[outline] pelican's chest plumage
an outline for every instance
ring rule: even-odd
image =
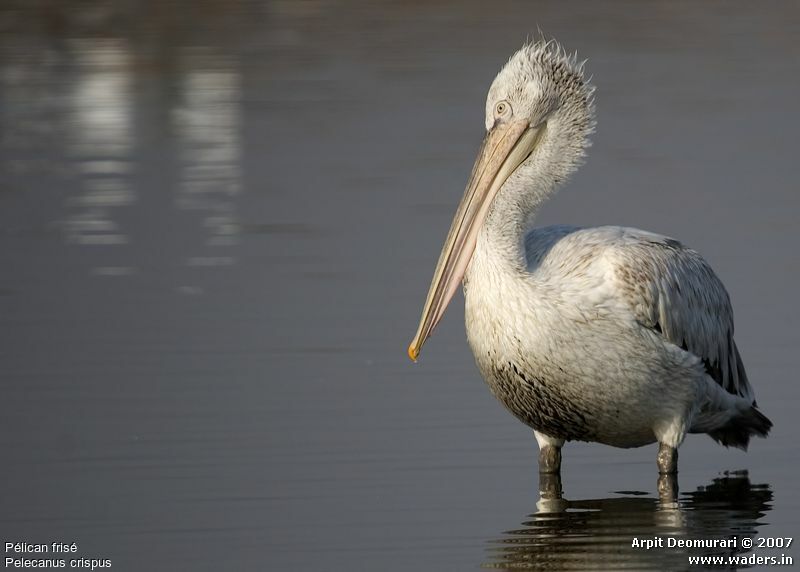
[[[582,403],[579,395],[574,395],[575,385],[569,378],[575,379],[564,365],[553,359],[554,348],[561,343],[554,322],[559,319],[558,312],[544,304],[537,303],[537,296],[530,281],[493,267],[490,261],[476,252],[464,283],[466,332],[478,367],[493,394],[517,417],[526,424],[551,436],[567,439],[591,440],[595,438],[591,420],[592,414]]]
[[[555,281],[547,279],[553,270],[547,266],[523,270],[502,265],[503,258],[492,255],[492,249],[479,242],[464,281],[466,332],[478,368],[493,394],[521,421],[548,436],[569,440],[597,441],[624,447],[646,444],[654,439],[646,411],[626,406],[629,400],[638,399],[643,391],[648,392],[649,402],[658,403],[658,396],[649,396],[650,388],[634,386],[625,364],[630,362],[628,353],[636,344],[625,324],[611,318],[615,311],[602,294],[602,277],[591,268],[581,275],[571,272]],[[590,296],[578,297],[577,290],[592,292]],[[610,339],[617,340],[615,344],[604,343]]]
[[[489,304],[478,295],[466,294],[466,316],[468,339],[479,369],[494,396],[512,413],[523,422],[533,428],[553,437],[568,439],[592,440],[594,436],[589,418],[592,414],[570,395],[570,385],[562,377],[567,373],[556,364],[549,362],[547,345],[541,337],[546,333],[515,310],[513,302],[502,306],[506,312],[491,312],[489,308],[498,308]]]

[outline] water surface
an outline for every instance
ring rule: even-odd
[[[86,558],[111,558],[114,570],[467,570],[485,567],[685,569],[688,553],[631,550],[632,536],[792,536],[798,528],[795,349],[798,345],[797,154],[800,31],[796,5],[594,2],[491,3],[207,2],[4,2],[0,8],[0,349],[2,364],[0,540],[24,542],[75,541]],[[625,224],[672,235],[702,252],[725,282],[735,304],[738,341],[761,407],[776,424],[770,439],[755,441],[749,454],[724,450],[705,437],[691,436],[681,449],[680,498],[669,506],[658,500],[653,447],[627,451],[576,443],[565,448],[563,503],[539,506],[533,435],[496,404],[478,376],[465,341],[460,295],[415,366],[405,355],[438,253],[482,135],[484,95],[499,66],[538,27],[588,59],[597,90],[598,128],[587,164],[539,216],[540,224]]]

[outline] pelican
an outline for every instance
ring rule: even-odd
[[[766,437],[773,423],[759,411],[734,339],[733,313],[727,291],[706,261],[696,252],[674,239],[634,228],[554,226],[532,229],[531,220],[541,205],[581,165],[594,125],[594,88],[584,76],[584,64],[552,40],[526,44],[512,56],[493,81],[486,101],[485,126],[487,131],[440,256],[415,336],[408,347],[409,357],[416,362],[423,345],[443,315],[460,282],[464,283],[466,335],[479,369],[492,392],[513,415],[532,428],[539,447],[539,471],[543,474],[560,473],[562,447],[566,441],[581,440],[628,449],[658,442],[657,465],[660,475],[677,474],[677,450],[687,433],[705,433],[723,446],[747,449],[751,435]]]

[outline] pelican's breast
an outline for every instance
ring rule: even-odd
[[[560,295],[538,276],[536,262],[531,272],[505,267],[501,259],[491,256],[491,247],[479,242],[465,281],[465,313],[468,338],[479,369],[494,395],[517,417],[530,426],[549,435],[566,439],[597,440],[592,411],[585,399],[581,399],[573,365],[563,353],[569,342],[565,338],[565,321],[583,319],[574,306],[562,304]],[[535,233],[532,252],[534,260],[541,262],[553,244],[576,229],[571,227],[550,227]]]

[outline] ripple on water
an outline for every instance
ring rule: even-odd
[[[506,531],[501,538],[490,540],[489,559],[482,567],[492,569],[573,570],[689,570],[688,556],[724,556],[748,553],[749,549],[737,548],[656,548],[649,550],[631,547],[633,538],[645,539],[674,537],[684,539],[723,539],[755,536],[765,514],[771,509],[772,493],[767,484],[751,484],[746,472],[725,475],[694,491],[682,494],[677,503],[665,503],[656,498],[641,495],[572,501],[566,499],[540,500],[537,504],[538,511],[522,522],[522,527]]]

